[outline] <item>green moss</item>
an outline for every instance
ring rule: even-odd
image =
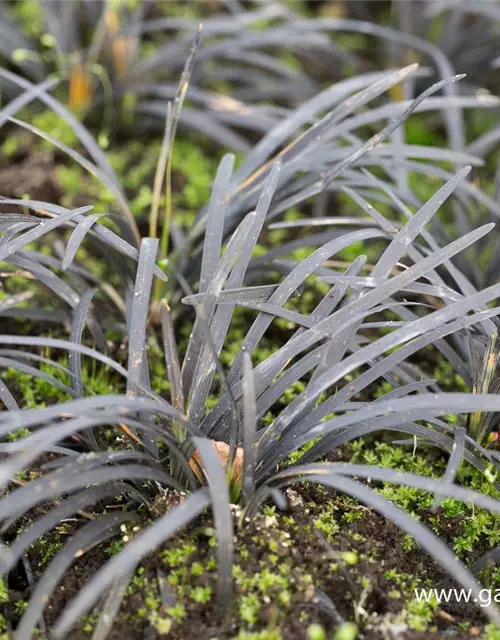
[[[17,430],[8,434],[7,439],[9,442],[13,442],[23,438],[29,435],[30,433],[29,429],[25,428],[24,428]]]
[[[431,622],[433,621],[435,613],[439,606],[437,601],[430,602],[418,601],[414,599],[406,603],[407,621],[410,628],[422,632],[427,630]]]
[[[198,586],[191,589],[189,594],[189,598],[196,602],[200,604],[207,604],[211,600],[212,596],[212,591],[211,587],[207,586],[203,587],[204,586]]]
[[[16,614],[20,617],[28,606],[28,601],[24,600],[20,600],[15,603],[14,607]]]
[[[348,262],[353,262],[358,256],[366,253],[366,243],[360,241],[353,243],[336,254],[335,258],[341,260]]]
[[[21,399],[20,405],[28,408],[43,407],[54,402],[63,402],[70,399],[70,395],[57,387],[50,381],[27,373],[23,373],[10,366],[1,373],[1,377],[6,381],[14,383]],[[88,395],[105,395],[123,391],[125,387],[123,379],[107,367],[102,365],[95,360],[84,358],[82,362],[82,382]],[[42,362],[39,367],[40,372],[54,378],[67,387],[70,383],[69,376],[54,365]],[[67,356],[61,356],[54,360],[56,365],[68,367]],[[21,432],[17,431],[11,435],[9,439],[18,439],[27,434],[25,429]],[[47,351],[44,356],[50,359],[50,352]]]
[[[1,146],[2,152],[5,156],[5,157],[10,158],[16,154],[19,148],[19,144],[17,138],[13,136],[10,136],[5,139]]]
[[[279,630],[264,630],[260,632],[242,632],[237,635],[233,640],[282,640],[282,636]]]
[[[485,628],[485,640],[500,640],[500,627],[496,625],[492,624],[488,624]]]
[[[235,563],[233,567],[233,575],[235,595],[232,614],[237,621],[242,634],[256,631],[263,622],[264,610],[273,620],[272,628],[266,631],[270,638],[280,637],[278,629],[296,600],[312,582],[312,578],[301,565],[295,564],[292,552],[292,531],[298,529],[294,519],[277,513],[275,507],[264,507],[251,536],[245,531],[235,541]],[[171,542],[160,554],[167,572],[165,577],[170,588],[174,590],[177,602],[191,611],[193,604],[205,607],[212,601],[216,578],[217,565],[213,548],[217,544],[211,527],[200,527]],[[156,615],[150,618],[155,627],[165,625],[163,613],[161,622]],[[141,590],[146,589],[143,577]]]
[[[91,614],[84,617],[83,620],[82,630],[89,635],[92,634],[98,623],[99,619],[99,614]]]
[[[178,606],[166,608],[165,612],[161,613],[158,611],[153,611],[149,616],[149,621],[154,628],[155,628],[159,635],[168,635],[175,624],[179,624],[184,620],[186,613],[185,608],[179,605]]]
[[[261,602],[258,595],[254,593],[241,596],[239,607],[239,616],[242,622],[247,624],[251,627],[257,623],[259,619],[259,614],[261,607]]]
[[[211,154],[204,153],[201,147],[185,139],[176,139],[172,161],[172,167],[174,171],[179,171],[186,180],[185,184],[174,203],[191,210],[198,210],[208,202],[210,196],[211,186],[221,153]]]
[[[198,213],[209,200],[212,182],[214,178],[221,153],[217,152],[204,153],[204,144],[194,136],[189,139],[177,138],[172,153],[173,220],[180,229],[186,230],[191,228]],[[130,209],[146,230],[153,200],[153,183],[161,146],[158,140],[145,145],[137,141],[130,141],[125,149],[106,151],[107,156],[127,196]],[[92,177],[81,167],[75,163],[66,161],[57,165],[56,174],[64,192],[61,204],[70,208],[76,205],[84,188],[89,203],[94,206],[94,212],[101,213],[116,212],[116,205],[113,194],[98,180]],[[161,221],[165,206],[165,194],[162,193],[159,204]],[[100,223],[109,224],[106,218],[101,218]]]
[[[422,587],[422,579],[415,575],[401,572],[396,569],[392,569],[385,572],[385,576],[388,581],[394,583],[395,587],[389,594],[393,599],[401,600],[402,611],[396,617],[399,622],[403,622],[416,631],[427,631],[434,618],[435,613],[438,607],[437,601],[432,599],[428,602],[415,600],[415,589]]]
[[[338,517],[337,508],[334,502],[331,501],[325,505],[319,516],[314,519],[313,522],[314,527],[323,533],[328,541],[332,541],[339,532],[340,528],[339,524],[337,521]]]
[[[286,463],[290,465],[299,464],[302,457],[306,452],[314,446],[319,439],[313,439],[300,448],[290,454],[287,458]],[[272,413],[269,418],[273,419]]]
[[[115,555],[121,551],[123,550],[124,546],[125,546],[123,541],[119,539],[115,540],[111,543],[111,544],[106,547],[105,552],[107,555],[111,556]]]
[[[72,148],[76,147],[78,139],[70,125],[54,111],[47,109],[39,113],[32,113],[32,110],[27,109],[25,114],[21,114],[21,119],[27,119],[32,125],[45,132],[60,142]],[[40,148],[53,151],[54,147],[50,142],[39,139]]]
[[[334,640],[355,640],[358,636],[358,628],[356,624],[352,622],[343,623],[335,633]]]
[[[169,567],[173,568],[185,565],[191,555],[196,552],[196,547],[194,543],[190,542],[185,542],[182,546],[169,549],[162,552],[162,557],[165,564]]]
[[[32,548],[36,553],[38,561],[37,563],[39,568],[45,567],[54,557],[63,546],[64,542],[64,535],[67,530],[67,526],[63,524],[58,526],[55,533],[40,537],[32,546]]]
[[[39,37],[43,31],[44,23],[44,15],[41,3],[31,0],[18,0],[18,1],[9,5],[8,12],[11,17],[19,26],[26,35],[31,36]]]
[[[320,624],[315,623],[310,625],[307,629],[306,634],[306,640],[326,640],[326,634],[324,629]]]
[[[446,139],[442,132],[438,130],[429,123],[429,118],[419,114],[414,114],[404,123],[405,133],[405,139],[408,144],[428,146],[436,146],[445,148],[447,144]]]
[[[311,524],[298,523],[294,515],[283,515],[274,507],[265,505],[250,531],[238,531],[235,539],[234,598],[229,618],[233,627],[241,630],[238,638],[280,638],[284,620],[301,602],[307,590],[311,588],[332,589],[327,581],[347,570],[353,580],[366,595],[384,583],[386,596],[393,601],[391,612],[376,620],[378,624],[403,624],[421,634],[435,629],[436,602],[418,602],[414,597],[415,589],[426,587],[430,584],[424,575],[406,573],[397,568],[388,568],[376,581],[371,577],[370,568],[387,561],[387,556],[379,557],[377,545],[367,552],[368,539],[350,527],[346,514],[360,511],[356,501],[340,496],[333,496],[324,491],[324,498],[304,503],[300,513],[315,508]],[[213,528],[204,522],[172,540],[155,556],[162,561],[162,572],[169,588],[174,592],[177,606],[169,608],[162,604],[158,570],[141,567],[134,577],[128,590],[128,596],[140,596],[141,605],[131,612],[129,604],[125,609],[130,624],[150,625],[161,635],[171,634],[182,638],[188,617],[210,615],[217,578],[216,545]],[[420,467],[422,461],[409,450],[384,443],[367,445],[361,441],[351,447],[352,458],[359,462],[367,455],[376,454],[375,463],[401,470],[412,470]],[[311,575],[311,564],[296,560],[295,552],[304,542],[304,534],[316,540],[312,526],[321,528],[333,548],[321,561],[322,567],[318,574]],[[464,512],[459,511],[456,503],[445,502],[439,513],[440,519],[468,517],[473,513],[467,505],[460,505]],[[395,493],[391,498],[396,502],[407,502],[412,509],[417,503],[426,504],[427,495],[409,496]],[[430,464],[426,456],[429,476],[442,474],[444,462],[437,460]],[[484,530],[492,524],[481,516],[479,521],[482,531],[478,540],[480,544],[495,532]],[[466,484],[483,483],[481,476],[466,470],[461,472]],[[304,635],[312,621],[304,611],[300,618]],[[329,637],[355,630],[352,624],[330,632]],[[488,578],[491,584],[500,581],[500,570],[490,572]],[[355,595],[344,594],[347,601]],[[464,527],[463,535],[472,536]],[[303,538],[299,546],[297,535]],[[370,618],[370,625],[374,624],[375,618]]]
[[[356,552],[352,551],[345,551],[347,552],[342,552],[340,555],[341,560],[347,565],[356,565],[358,562],[358,555]]]
[[[128,595],[132,595],[140,594],[143,601],[143,606],[139,607],[136,612],[132,617],[132,622],[135,616],[140,620],[146,621],[161,635],[166,635],[176,626],[181,625],[186,616],[186,612],[185,607],[181,604],[171,607],[163,607],[159,592],[158,580],[147,577],[146,572],[144,567],[140,567],[136,572],[127,590]]]
[[[230,327],[225,340],[223,350],[220,357],[221,363],[228,367],[232,365],[244,339],[249,325],[256,316],[256,312],[238,306],[234,311]],[[260,340],[258,348],[252,354],[252,361],[255,367],[262,362],[274,352],[279,344],[279,338],[272,338],[265,334],[264,337]],[[185,331],[189,334],[191,329],[188,326]]]
[[[451,363],[440,356],[438,356],[438,363],[431,375],[438,380],[440,386],[443,391],[453,391],[458,392],[460,391],[467,392],[471,391],[469,387],[461,376],[456,373]]]
[[[6,584],[3,578],[0,578],[0,603],[4,603],[9,601],[9,592]]]
[[[465,558],[480,544],[492,548],[500,544],[500,516],[486,510],[476,508],[451,498],[445,498],[441,501],[439,513],[428,518],[430,526],[439,534],[448,521],[452,520],[459,523],[458,530],[453,539],[452,546],[458,557]],[[359,443],[352,457],[352,462],[361,462],[418,474],[422,476],[439,478],[444,472],[446,462],[442,459],[430,460],[428,456],[419,455],[389,443],[376,443],[369,448],[360,448]],[[378,490],[383,496],[420,520],[423,513],[433,505],[434,498],[432,494],[410,487],[398,486],[391,483],[384,483],[382,488]],[[457,473],[457,482],[484,495],[488,495],[498,499],[499,493],[488,477],[464,462]],[[406,548],[411,548],[411,542]]]

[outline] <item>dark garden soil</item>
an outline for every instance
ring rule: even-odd
[[[149,640],[164,637],[180,640],[195,636],[200,640],[215,638],[235,638],[243,627],[257,631],[278,627],[284,640],[305,639],[307,626],[313,622],[320,622],[330,634],[341,619],[358,619],[362,638],[377,640],[394,637],[410,640],[454,637],[458,640],[475,637],[484,622],[475,606],[451,605],[435,610],[430,621],[439,631],[434,633],[407,628],[406,600],[412,599],[414,584],[443,588],[452,587],[443,571],[419,549],[405,550],[403,534],[394,525],[363,506],[345,502],[343,496],[331,496],[313,487],[300,486],[290,493],[290,510],[285,513],[266,510],[238,531],[235,546],[236,573],[233,600],[226,618],[222,622],[216,618],[213,595],[216,584],[215,552],[211,518],[204,516],[143,563],[126,594],[110,635],[111,639]],[[101,546],[90,551],[68,571],[45,609],[44,621],[49,629],[65,605],[109,557],[111,549]],[[12,576],[9,584],[11,599],[5,611],[6,618],[15,624],[17,601],[27,601],[31,590],[26,584],[25,574],[20,567]],[[332,501],[339,529],[329,542],[310,525],[325,507],[325,501]],[[36,581],[48,565],[46,546],[35,547],[26,556]],[[167,636],[159,633],[157,619],[169,619],[170,607],[181,602],[186,609],[182,622],[172,622]],[[93,623],[89,617],[69,636],[75,640],[90,638]],[[245,603],[251,603],[254,595],[258,596],[261,604],[250,624],[243,621]],[[51,534],[50,542],[58,547],[68,538],[71,528]],[[448,522],[441,535],[451,540],[461,523]],[[212,591],[206,603],[193,601],[192,594],[207,588]],[[358,511],[356,519],[348,522],[344,515]],[[156,503],[157,514],[163,511],[163,499]],[[460,623],[468,623],[468,631],[460,631]]]
[[[24,194],[29,194],[32,199],[43,200],[47,202],[57,202],[62,194],[56,178],[53,156],[50,152],[37,152],[21,159],[17,159],[11,164],[0,166],[0,193],[3,197],[22,198]]]

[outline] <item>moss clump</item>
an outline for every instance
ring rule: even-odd
[[[3,578],[0,578],[0,603],[4,603],[8,601],[9,599],[9,592],[6,584]]]
[[[20,28],[26,35],[31,36],[40,37],[43,31],[44,19],[43,9],[40,3],[29,0],[18,0],[18,2],[9,5],[8,12],[10,17],[18,24]]]
[[[65,537],[69,527],[63,524],[58,526],[55,531],[48,535],[40,537],[33,546],[33,549],[36,555],[37,561],[36,565],[38,569],[43,569],[54,558],[57,553],[63,546]]]
[[[1,373],[2,380],[13,383],[13,390],[17,391],[18,400],[21,406],[28,408],[44,407],[57,402],[63,402],[69,400],[70,396],[65,390],[58,387],[51,381],[28,373],[23,373],[10,366]],[[123,391],[125,386],[121,377],[111,370],[94,360],[82,359],[82,382],[87,395],[105,395]],[[55,360],[55,365],[41,362],[39,368],[40,372],[46,376],[50,376],[62,384],[69,386],[70,382],[69,376],[58,367],[68,367],[67,357],[62,356]],[[12,433],[14,439],[27,435],[27,431]],[[45,353],[45,357],[49,358],[49,354]]]
[[[278,630],[264,630],[260,632],[242,632],[237,635],[233,640],[282,640],[282,633]]]
[[[0,607],[9,601],[10,597],[9,596],[9,591],[5,582],[1,577],[0,579]],[[4,632],[7,631],[7,622],[4,614],[0,612],[0,632]]]
[[[322,625],[316,624],[312,624],[307,628],[306,635],[307,640],[326,640],[326,635],[325,630]]]
[[[181,228],[190,228],[197,213],[209,200],[211,186],[221,154],[204,152],[203,147],[191,140],[180,138],[175,141],[172,158],[174,221]],[[161,143],[153,140],[147,147],[141,141],[128,141],[125,154],[123,149],[107,151],[107,157],[128,196],[130,209],[136,217],[148,216],[153,200],[153,184],[156,167],[160,153]],[[82,191],[83,182],[88,198],[95,208],[95,212],[108,212],[113,204],[113,196],[99,181],[94,179],[77,164],[64,162],[57,165],[57,176],[65,195],[62,204],[69,207],[74,206]],[[165,204],[162,196],[161,207]]]
[[[295,567],[291,553],[290,532],[281,530],[276,514],[268,510],[266,515],[259,517],[249,533],[242,532],[242,540],[237,543],[233,577],[237,594],[233,607],[233,616],[239,620],[238,625],[249,631],[271,617],[276,624],[283,620],[293,601],[311,582],[311,577],[301,568]],[[201,528],[186,539],[163,551],[161,556],[166,570],[166,581],[175,592],[178,602],[190,611],[198,605],[206,605],[211,602],[216,575],[216,565],[213,552],[216,542],[211,528]],[[200,553],[200,549],[205,549],[208,553]]]
[[[485,640],[500,640],[500,627],[497,627],[499,626],[492,624],[490,624],[485,627],[484,634],[485,632],[485,637],[484,635]]]
[[[480,545],[490,549],[500,544],[500,516],[487,510],[479,509],[450,498],[444,498],[435,514],[428,512],[434,501],[434,495],[414,488],[384,483],[379,491],[385,497],[418,519],[424,519],[438,534],[450,536],[453,548],[458,557],[465,559]],[[428,455],[419,454],[388,443],[376,443],[368,447],[361,440],[354,447],[352,461],[375,465],[437,478],[443,475],[446,461],[442,458],[432,458]],[[490,476],[481,472],[464,462],[457,472],[457,483],[478,492],[498,499],[500,494],[493,484]],[[491,574],[491,579],[500,585],[500,574]],[[411,548],[411,542],[406,548]]]
[[[358,636],[358,628],[356,624],[351,622],[347,622],[343,624],[336,632],[334,636],[334,640],[355,640]]]

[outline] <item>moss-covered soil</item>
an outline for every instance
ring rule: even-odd
[[[152,639],[164,637],[180,640],[196,635],[199,639],[246,638],[268,640],[314,638],[315,625],[320,625],[327,638],[407,639],[428,638],[497,638],[498,631],[486,624],[477,606],[453,603],[440,606],[435,602],[425,603],[416,600],[414,589],[454,587],[443,571],[393,524],[345,495],[331,494],[315,487],[300,485],[287,492],[289,510],[282,512],[268,503],[254,520],[236,529],[233,599],[224,620],[217,617],[214,605],[217,570],[213,522],[206,514],[148,559],[137,570],[125,595],[110,638]],[[388,485],[377,487],[385,496],[431,526],[467,564],[499,542],[498,517],[451,500],[445,500],[435,512],[431,508],[433,496],[420,491]],[[142,525],[122,529],[122,537],[90,551],[73,565],[56,590],[45,610],[44,620],[48,629],[69,599],[98,568],[136,534]],[[360,461],[431,475],[442,473],[444,460],[382,442],[368,444],[360,441],[340,452],[336,459]],[[77,523],[71,522],[62,524],[30,549],[26,559],[36,581]],[[30,593],[25,570],[20,566],[3,590],[3,617],[13,623],[22,611]],[[144,525],[152,517],[159,517],[183,497],[167,492],[141,513]],[[468,467],[460,470],[461,482],[491,495],[497,495],[493,485]],[[97,620],[91,614],[72,634],[71,638],[90,638]],[[495,570],[482,577],[493,590],[500,584],[500,571]],[[357,627],[357,635],[338,635],[349,632],[346,621]],[[123,507],[119,503],[106,505],[107,511]],[[77,518],[82,523],[93,515],[86,513]],[[241,513],[234,506],[235,523]]]

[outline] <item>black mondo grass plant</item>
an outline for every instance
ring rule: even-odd
[[[391,89],[409,81],[412,76],[427,75],[428,71],[414,64],[397,71],[372,72],[344,80],[324,89],[286,117],[266,134],[247,154],[231,176],[223,196],[227,203],[227,213],[222,232],[225,239],[246,212],[254,208],[274,162],[279,160],[282,166],[278,197],[271,203],[267,221],[319,195],[314,205],[315,226],[332,225],[332,218],[326,215],[330,197],[354,187],[360,195],[369,195],[385,205],[394,201],[404,216],[422,204],[422,199],[409,185],[410,178],[423,176],[439,181],[451,178],[450,166],[483,166],[484,160],[467,152],[459,143],[457,151],[406,143],[397,132],[399,126],[412,113],[442,112],[445,119],[452,109],[458,117],[459,129],[463,129],[463,111],[470,109],[491,109],[498,105],[498,98],[489,95],[461,96],[435,94],[454,85],[463,76],[453,76],[436,82],[413,100],[398,100],[356,112]],[[114,220],[120,227],[120,237],[98,223],[96,218],[82,225],[69,246],[64,266],[68,265],[89,230],[126,256],[135,257],[143,233],[132,213],[125,192],[102,149],[89,131],[64,105],[50,94],[51,80],[36,85],[11,72],[0,69],[0,75],[25,90],[6,105],[0,115],[0,127],[13,123],[49,142],[101,183],[113,197],[120,216]],[[178,302],[179,279],[191,282],[198,277],[200,267],[201,241],[208,211],[202,209],[188,233],[179,228],[172,213],[171,186],[171,159],[175,136],[184,108],[185,99],[195,68],[201,33],[198,29],[173,99],[168,105],[162,147],[153,186],[153,199],[146,234],[160,239],[159,259],[164,263],[170,245],[167,270],[169,281],[163,289],[155,288],[155,300],[166,291]],[[52,135],[17,117],[19,111],[34,100],[39,100],[58,114],[73,130],[86,155],[69,147]],[[476,201],[494,217],[500,215],[500,208],[494,199],[476,187],[472,181],[465,181],[456,187],[460,198],[454,207],[453,216],[463,230],[473,224]],[[298,239],[277,247],[269,254],[274,269],[288,270],[287,264],[274,258],[304,246],[318,245],[342,232],[343,228],[364,225],[347,216],[337,229],[322,230],[307,240]],[[390,193],[382,193],[375,174],[384,171],[390,180]],[[277,223],[274,228],[301,226],[301,221]],[[439,235],[445,238],[449,235],[445,226],[436,224]],[[385,127],[366,139],[379,122],[387,122]],[[488,281],[495,276],[495,263],[488,272]],[[477,286],[485,282],[476,282],[479,274],[468,274]],[[213,207],[218,205],[219,193],[214,191]],[[258,262],[263,268],[267,258],[263,255]],[[373,171],[374,175],[362,174],[361,169]],[[225,159],[225,168],[233,161]],[[161,193],[165,182],[165,197]]]
[[[145,2],[141,0],[105,0],[64,2],[39,0],[22,2],[18,6],[0,5],[2,40],[0,50],[4,65],[30,83],[51,80],[59,98],[79,119],[91,122],[98,131],[100,144],[107,147],[109,136],[132,125],[156,131],[162,128],[166,113],[166,101],[174,99],[177,87],[176,78],[182,70],[193,33],[202,18],[206,36],[212,42],[229,40],[255,25],[270,24],[295,14],[284,5],[263,6],[259,1],[247,10],[238,3],[223,2],[218,10],[209,10],[200,3],[193,8],[168,2]],[[284,61],[274,59],[268,52],[256,50],[242,59],[234,53],[211,54],[208,49],[203,53],[202,65],[189,92],[189,102],[182,112],[181,125],[215,140],[234,151],[245,152],[251,147],[242,130],[261,135],[277,124],[289,106],[295,106],[297,101],[284,90],[283,106],[255,103],[256,93],[271,82],[301,84],[297,97],[300,101],[315,94],[319,85]],[[20,88],[4,77],[1,82],[3,92],[11,97]],[[202,73],[202,69],[218,66],[221,58],[225,59],[224,73]],[[220,89],[229,85],[236,90],[232,96]],[[200,15],[196,18],[182,16],[194,12]],[[241,99],[236,95],[243,87]]]
[[[117,129],[124,136],[132,129],[161,130],[167,113],[166,101],[173,100],[193,34],[201,20],[204,26],[205,41],[180,120],[181,127],[197,131],[234,151],[246,153],[252,149],[251,141],[269,132],[296,108],[320,92],[326,83],[337,82],[350,75],[360,76],[384,68],[415,62],[430,66],[441,80],[454,74],[457,69],[469,74],[462,86],[446,85],[444,95],[470,99],[485,83],[496,92],[495,83],[486,83],[500,53],[497,36],[498,8],[488,1],[424,2],[412,0],[382,4],[381,14],[371,1],[333,3],[334,15],[301,11],[301,3],[222,0],[214,3],[152,2],[141,0],[96,0],[89,2],[82,0],[22,0],[0,5],[0,54],[3,66],[26,82],[48,83],[76,116],[92,125],[103,147]],[[459,152],[466,143],[464,125],[459,104],[442,111],[450,148]],[[20,80],[2,74],[0,81],[2,96],[11,97],[23,87]],[[345,36],[358,43],[355,47],[345,44]],[[419,89],[426,86],[425,79],[419,79]],[[464,42],[474,42],[475,47],[463,47]]]
[[[78,621],[91,610],[99,616],[99,638],[111,630],[127,586],[143,560],[209,508],[214,522],[217,564],[217,611],[222,621],[232,593],[234,531],[245,528],[266,500],[285,506],[290,486],[310,482],[358,500],[401,527],[460,585],[478,595],[481,586],[443,539],[374,490],[383,481],[435,493],[437,503],[447,496],[500,514],[500,501],[462,487],[454,481],[462,459],[494,479],[500,462],[490,442],[497,424],[480,416],[500,412],[490,355],[496,352],[500,283],[481,287],[457,259],[495,235],[499,206],[468,179],[472,166],[482,162],[464,151],[412,147],[390,137],[414,110],[497,105],[495,100],[431,96],[460,77],[441,80],[415,100],[354,112],[418,71],[415,64],[401,70],[369,74],[326,89],[281,122],[250,151],[236,169],[232,155],[223,157],[214,181],[211,200],[186,236],[165,216],[158,224],[169,225],[171,249],[157,237],[142,237],[106,158],[86,129],[40,86],[31,85],[0,112],[1,120],[34,129],[13,117],[20,103],[37,95],[68,118],[90,158],[53,141],[115,193],[119,215],[99,216],[87,206],[72,210],[46,202],[4,199],[1,205],[17,211],[1,213],[0,259],[6,264],[4,277],[26,278],[33,287],[1,299],[1,316],[51,320],[60,332],[54,335],[0,334],[0,364],[55,386],[71,399],[41,407],[24,407],[7,380],[0,383],[0,397],[6,409],[0,413],[1,462],[0,471],[1,573],[5,577],[14,572],[32,544],[70,517],[76,526],[35,584],[15,631],[16,640],[29,639],[45,628],[44,609],[75,559],[126,530],[132,532],[123,548],[103,564],[66,604],[50,633],[55,638],[70,637]],[[380,432],[394,432],[450,454],[444,478],[434,479],[375,466],[327,461],[343,444]],[[418,354],[428,347],[439,352],[475,393],[447,392],[418,365]],[[115,374],[124,392],[93,394],[86,389],[84,363],[96,362]],[[240,309],[254,316],[228,364],[222,362],[232,322]],[[154,342],[161,341],[169,385],[168,396],[153,389],[151,359]],[[424,203],[407,185],[411,173],[436,176],[444,183]],[[78,262],[78,251],[88,247],[109,261],[110,282]],[[274,351],[257,362],[258,347],[272,327],[284,321],[288,332]],[[169,108],[161,168],[167,167],[179,105]],[[453,200],[449,213],[466,229],[457,239],[435,216]],[[353,216],[329,216],[327,193],[349,201]],[[321,215],[287,219],[289,210],[315,201]],[[157,495],[176,496],[166,514],[155,515],[151,507]],[[367,252],[348,262],[335,260],[339,253],[362,242]],[[285,242],[270,248],[258,244],[272,230],[284,232]],[[111,350],[104,337],[109,330],[119,335],[126,355]],[[468,211],[483,210],[487,223],[469,227]],[[375,399],[370,390],[376,382],[387,381],[392,390]],[[365,130],[381,120],[389,123],[368,139]],[[498,625],[500,614],[492,603],[483,610]],[[276,408],[281,397],[293,389],[292,400],[283,408]],[[299,300],[308,292],[314,304],[305,311]],[[50,357],[53,351],[67,353],[67,364]],[[179,323],[191,327],[183,343]],[[118,434],[119,439],[105,440],[104,431]],[[41,291],[53,294],[48,308]],[[286,236],[299,227],[300,237]],[[29,514],[31,525],[19,526]],[[458,425],[447,418],[458,414]]]
[[[67,2],[36,0],[13,6],[3,3],[0,7],[2,41],[0,47],[4,67],[15,72],[26,82],[46,83],[56,90],[58,97],[78,119],[92,122],[94,130],[99,131],[99,144],[104,147],[109,144],[109,137],[121,128],[122,134],[134,121],[137,114],[143,128],[157,130],[164,126],[166,100],[174,98],[176,91],[175,79],[183,67],[197,21],[157,17],[169,3],[132,2],[82,1]],[[277,122],[281,111],[265,105],[254,107],[205,87],[193,87],[190,93],[190,103],[182,112],[182,125],[212,138],[235,151],[247,151],[248,143],[235,127],[251,124],[250,129],[260,133],[269,129]],[[263,7],[230,20],[230,13],[208,23],[208,34],[226,33],[230,21],[229,32],[238,31],[253,23],[280,15],[283,11]],[[12,98],[24,84],[6,74],[1,80],[2,94]],[[161,41],[168,40],[169,45],[159,58],[146,52],[156,47],[158,35]]]

